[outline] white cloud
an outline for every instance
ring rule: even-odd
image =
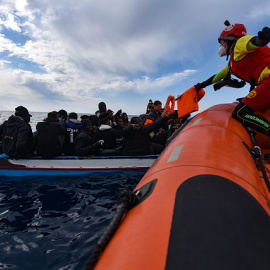
[[[6,22],[5,20],[3,23],[3,25],[8,29],[10,29],[17,32],[21,32],[21,30],[19,26],[17,21],[15,19],[14,15],[9,13],[7,16]]]
[[[16,48],[16,45],[10,40],[6,38],[5,38],[3,34],[0,34],[0,52],[8,51],[11,52]]]
[[[20,12],[23,14],[26,12],[27,2],[26,0],[16,0],[15,2],[15,6],[19,13]]]

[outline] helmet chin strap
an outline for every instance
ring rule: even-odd
[[[229,53],[229,48],[227,51],[226,61],[228,61]]]
[[[227,62],[230,54],[230,52],[231,48],[235,45],[236,41],[236,39],[234,40],[227,41],[228,48],[227,51],[227,55],[226,60]]]

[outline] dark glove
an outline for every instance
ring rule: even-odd
[[[114,113],[112,110],[109,109],[105,112],[109,115],[110,115]]]
[[[201,84],[202,83],[197,83],[195,86],[194,84],[196,91],[198,91],[203,88]]]
[[[225,86],[237,88],[241,88],[245,86],[246,82],[244,81],[239,81],[235,79],[231,79],[230,75],[229,77],[226,77],[222,80],[218,82],[213,85],[214,90],[216,91]]]
[[[239,88],[241,88],[245,86],[246,84],[246,82],[242,80],[240,81],[236,80],[238,79],[233,79],[232,78],[231,83],[228,84],[228,87]]]
[[[213,79],[216,75],[216,74],[212,76],[205,81],[204,81],[200,83],[198,83],[195,85],[196,91],[200,91],[199,90],[208,86],[212,84]]]
[[[263,30],[258,32],[258,36],[260,40],[266,42],[267,44],[270,40],[270,29],[269,27],[265,27],[262,29]]]
[[[122,112],[121,108],[120,110],[117,111],[115,115],[116,116],[120,116]]]

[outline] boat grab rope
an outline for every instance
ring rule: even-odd
[[[256,133],[255,131],[249,128],[246,128],[251,138],[254,147],[255,148],[251,149],[243,142],[244,145],[251,154],[253,157],[257,162],[261,169],[265,183],[270,193],[270,184],[269,179],[267,174],[265,165],[264,164],[262,155],[261,150],[257,143],[256,136],[255,138]]]
[[[134,206],[135,206],[138,200],[138,199],[135,193],[131,191],[127,190],[122,192],[119,196],[115,213],[110,223],[101,237],[94,248],[91,255],[88,260],[84,267],[84,270],[89,270],[94,268],[99,258],[112,237],[119,226],[125,213]]]

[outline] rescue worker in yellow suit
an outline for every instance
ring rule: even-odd
[[[236,87],[243,87],[246,81],[251,84],[251,90],[247,96],[243,98],[235,108],[232,114],[233,117],[244,125],[264,134],[270,137],[270,122],[263,117],[255,113],[256,111],[263,112],[270,107],[270,49],[267,45],[270,40],[270,28],[266,27],[259,31],[257,36],[250,35],[246,35],[246,27],[242,24],[237,23],[232,25],[227,21],[225,21],[226,28],[223,30],[218,39],[220,46],[218,53],[220,57],[227,56],[228,63],[225,68],[205,81],[195,85],[197,91],[209,85],[214,84],[214,89],[216,90],[220,88],[220,84],[231,84]],[[241,82],[230,78],[231,73],[242,80]]]

